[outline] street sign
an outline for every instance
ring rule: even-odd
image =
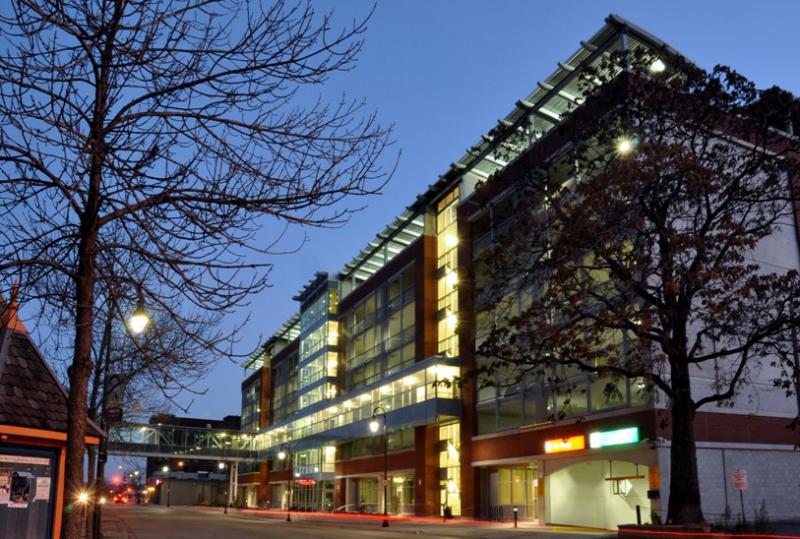
[[[738,469],[733,472],[733,478],[734,486],[735,490],[740,491],[747,490],[748,486],[748,480],[747,471],[743,469]]]

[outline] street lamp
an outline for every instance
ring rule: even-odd
[[[150,319],[148,314],[144,308],[144,303],[142,298],[140,298],[137,303],[137,307],[131,315],[129,319],[129,326],[132,333],[139,334],[143,332],[147,327],[149,325]]]
[[[150,318],[145,308],[141,290],[137,290],[138,294],[137,308],[131,314],[126,325],[132,334],[142,334],[149,324]],[[107,459],[107,438],[102,436],[98,447],[97,470],[94,488],[96,497],[105,488],[104,470]],[[107,375],[104,382],[101,406],[100,423],[101,430],[108,431],[108,420],[111,413],[109,408],[113,408],[120,414],[121,410],[117,406],[109,407],[109,382],[115,378]],[[94,537],[100,537],[102,514],[101,504],[94,504],[93,510],[92,527]],[[109,318],[104,329],[104,338],[110,338],[112,327],[112,319]],[[120,464],[119,469],[123,469]]]
[[[382,527],[389,527],[388,516],[388,439],[386,411],[383,407],[378,406],[373,409],[372,419],[369,424],[370,432],[377,433],[380,426],[378,419],[378,415],[382,416],[383,430],[384,452],[383,498],[383,513],[384,519],[382,523]]]
[[[287,505],[287,512],[286,521],[291,523],[291,514],[292,492],[294,471],[292,463],[292,454],[290,446],[288,444],[284,444],[278,453],[278,459],[282,461],[288,460],[288,466],[290,470],[290,476],[288,482]]]
[[[168,466],[163,466],[162,468],[162,472],[167,475],[167,501],[166,506],[170,508],[171,488],[171,477],[170,470]]]
[[[230,480],[228,477],[228,487],[225,491],[225,496],[223,505],[224,507],[224,514],[228,514],[228,505],[230,501],[231,496],[229,490],[231,486]],[[224,462],[218,462],[218,469],[222,474],[226,466]]]

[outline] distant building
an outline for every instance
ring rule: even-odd
[[[60,538],[62,512],[65,501],[64,482],[67,432],[67,393],[30,337],[26,328],[17,314],[16,290],[8,305],[0,299],[0,537],[23,539]],[[103,432],[89,420],[85,442],[90,445],[98,445]]]
[[[474,368],[476,255],[491,245],[514,207],[513,189],[499,193],[488,204],[476,202],[475,184],[493,177],[512,184],[516,175],[552,157],[568,140],[571,106],[583,96],[577,77],[586,65],[596,65],[607,53],[625,48],[645,48],[666,61],[675,52],[658,38],[613,14],[600,29],[473,147],[336,274],[316,273],[296,297],[300,308],[246,365],[242,393],[242,427],[256,435],[256,446],[268,456],[261,464],[240,468],[239,498],[251,506],[381,513],[385,502],[390,514],[442,515],[508,519],[516,507],[521,518],[542,522],[607,527],[636,520],[636,507],[648,522],[652,513],[665,518],[669,487],[669,434],[659,423],[660,405],[642,391],[638,380],[619,380],[618,397],[611,403],[601,398],[600,383],[583,374],[573,380],[579,386],[564,418],[554,418],[553,410],[563,407],[562,397],[532,378],[523,386],[460,389],[454,382],[465,369]],[[702,409],[695,420],[704,514],[712,521],[738,501],[731,474],[738,467],[750,471],[750,487],[744,495],[747,508],[755,508],[765,499],[771,518],[800,517],[796,436],[784,427],[797,412],[796,401],[773,389],[766,370],[734,407]],[[795,234],[771,255],[786,267],[799,267],[798,242]],[[384,500],[384,440],[368,427],[375,411],[388,430],[388,483]],[[709,384],[700,372],[693,383]]]
[[[186,456],[178,455],[170,458],[150,457],[146,458],[146,476],[151,486],[155,487],[155,495],[149,499],[154,503],[166,505],[168,498],[171,505],[194,505],[198,504],[219,505],[225,502],[230,468],[228,463],[215,460],[200,460],[192,458],[191,451],[193,443],[201,444],[206,431],[219,430],[235,433],[240,430],[241,424],[240,417],[231,415],[225,417],[221,420],[176,416],[168,413],[151,416],[149,424],[176,428],[171,435],[174,444],[188,448]],[[188,439],[193,436],[196,442]]]

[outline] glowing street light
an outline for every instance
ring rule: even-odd
[[[82,504],[86,504],[89,502],[90,496],[89,498],[89,493],[85,491],[83,491],[78,494],[77,501]]]
[[[140,334],[149,326],[150,318],[144,308],[143,301],[139,300],[136,310],[131,315],[129,319],[129,326],[131,331],[135,334]]]
[[[373,433],[377,433],[380,427],[380,423],[379,422],[375,416],[373,416],[373,417],[369,423],[369,427],[371,432]]]

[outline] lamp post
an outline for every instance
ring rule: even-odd
[[[228,506],[230,498],[230,494],[229,492],[231,485],[230,479],[227,477],[228,482],[228,486],[225,491],[224,508],[224,514],[228,514]],[[225,470],[226,466],[224,462],[218,462],[218,470],[222,471]]]
[[[167,474],[167,501],[166,506],[170,508],[171,486],[171,476],[170,469],[167,465],[162,467],[162,472],[166,474]]]
[[[137,307],[129,317],[126,325],[131,334],[138,335],[145,331],[150,323],[150,317],[144,306],[143,296],[141,290],[137,289]],[[107,459],[107,437],[101,437],[98,448],[97,469],[95,480],[95,497],[98,498],[105,487],[104,470]],[[118,382],[118,377],[112,377],[106,376],[103,386],[100,415],[100,429],[107,433],[110,421],[108,408],[110,391],[117,387],[109,388],[114,382]],[[92,519],[92,534],[93,538],[99,538],[101,534],[102,511],[101,504],[94,503]],[[105,325],[103,338],[110,343],[113,318],[109,317]],[[110,344],[106,352],[110,358]]]
[[[288,481],[287,504],[287,512],[286,521],[291,523],[291,509],[294,471],[292,461],[292,454],[290,446],[288,444],[284,444],[278,453],[279,460],[283,461],[288,459],[288,466],[290,470],[290,476]]]
[[[382,416],[383,430],[384,454],[383,494],[383,514],[384,518],[382,523],[382,527],[389,527],[388,516],[388,439],[386,410],[382,406],[378,406],[373,409],[372,419],[369,424],[370,432],[377,433],[380,426],[378,419],[378,415]]]

